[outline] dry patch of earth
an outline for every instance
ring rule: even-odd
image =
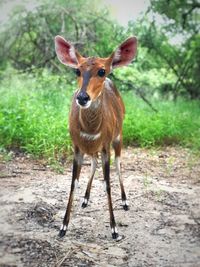
[[[113,163],[111,175],[114,210],[119,232],[125,237],[119,242],[113,241],[110,233],[108,208],[106,195],[104,191],[102,174],[100,163],[96,173],[91,192],[91,199],[86,209],[81,209],[81,203],[88,179],[90,170],[87,157],[80,178],[80,187],[76,194],[69,230],[63,240],[57,237],[64,213],[69,192],[71,179],[71,162],[64,164],[64,174],[58,174],[40,161],[35,161],[22,155],[16,155],[8,162],[2,155],[0,166],[0,203],[1,207],[0,220],[0,267],[7,267],[21,266],[28,267],[74,266],[81,267],[96,266],[109,267],[116,266],[127,267],[142,266],[196,267],[200,266],[200,158],[187,150],[176,147],[157,150],[150,150],[134,148],[127,148],[122,155],[122,167],[124,182],[129,200],[130,210],[125,212],[121,206],[119,185]]]

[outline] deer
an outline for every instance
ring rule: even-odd
[[[55,38],[55,51],[60,62],[65,65],[74,69],[77,77],[78,89],[74,92],[69,118],[69,130],[72,141],[74,152],[73,161],[71,186],[66,210],[62,225],[59,232],[59,237],[64,237],[68,228],[73,201],[75,189],[78,183],[84,155],[90,156],[91,160],[91,172],[82,204],[83,208],[87,207],[90,196],[91,187],[97,164],[97,158],[100,153],[106,192],[108,203],[110,219],[110,223],[112,238],[116,240],[120,238],[116,225],[114,214],[111,194],[110,173],[110,167],[111,145],[114,150],[116,168],[121,190],[122,207],[125,211],[129,209],[129,205],[127,199],[121,174],[122,129],[125,112],[125,107],[121,96],[114,84],[107,76],[116,68],[128,65],[135,58],[137,50],[137,38],[134,36],[130,37],[120,44],[109,57],[102,58],[98,57],[85,57],[81,55],[72,43],[66,40],[61,36],[57,35]]]

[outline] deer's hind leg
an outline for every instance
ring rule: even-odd
[[[113,145],[114,150],[115,154],[115,161],[116,169],[120,184],[121,192],[121,197],[122,201],[123,209],[127,211],[129,208],[125,191],[122,177],[121,172],[121,158],[122,140],[122,136],[120,133],[115,140],[114,140],[112,145]]]

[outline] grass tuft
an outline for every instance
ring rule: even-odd
[[[189,101],[181,99],[176,102],[168,101],[152,101],[158,112],[156,113],[151,110],[142,100],[137,98],[130,93],[127,93],[124,97],[126,108],[126,114],[123,131],[124,140],[124,144],[144,146],[147,147],[169,145],[174,145],[178,144],[184,146],[194,149],[200,149],[200,103],[197,101]]]

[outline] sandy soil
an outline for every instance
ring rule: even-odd
[[[113,164],[111,176],[114,210],[119,233],[125,237],[118,242],[112,240],[110,230],[108,208],[106,194],[103,187],[102,171],[99,165],[93,184],[91,194],[91,201],[86,209],[81,209],[81,204],[90,171],[89,161],[86,157],[80,180],[80,187],[76,194],[69,230],[63,240],[57,237],[64,213],[70,186],[71,176],[71,162],[65,163],[63,174],[58,174],[41,161],[35,161],[22,155],[14,156],[12,160],[6,162],[4,156],[1,157],[0,170],[0,203],[1,207],[0,220],[0,267],[20,266],[29,267],[73,266],[84,267],[96,266],[109,267],[113,266],[130,267],[156,266],[183,267],[200,267],[200,159],[188,150],[179,148],[167,148],[160,150],[150,150],[134,148],[128,148],[123,151],[122,162],[122,170],[130,205],[130,211],[124,211],[121,206],[119,185]]]

